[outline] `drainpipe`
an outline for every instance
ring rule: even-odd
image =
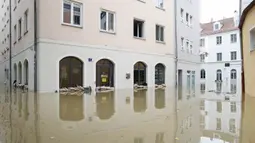
[[[37,51],[38,53],[37,48],[37,0],[34,0],[34,91],[36,94],[37,90],[37,80],[38,82],[37,73],[38,73],[37,70],[37,64],[38,66],[37,57]]]
[[[178,68],[178,49],[177,45],[178,47],[177,40],[178,42],[177,38],[178,40],[177,31],[177,23],[178,25],[177,20],[178,22],[177,17],[177,1],[179,0],[174,0],[174,22],[175,20],[174,32],[175,42],[174,40],[175,46],[174,44],[175,50],[175,70],[174,68],[175,75],[174,73],[175,77],[175,96],[176,94],[175,99],[175,106],[176,122],[176,128],[174,142],[177,142],[176,137],[177,139],[178,123],[178,117],[177,115],[178,111],[177,113],[178,107],[178,87],[179,89],[178,84],[177,78]]]
[[[10,75],[9,77],[10,95],[12,94],[12,9],[11,4],[12,4],[11,0],[9,0],[9,23],[10,21],[9,26],[9,75]],[[11,99],[11,96],[10,97]]]

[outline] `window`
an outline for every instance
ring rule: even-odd
[[[201,83],[200,86],[201,95],[202,94],[206,93],[205,92],[205,87],[206,89],[205,83]]]
[[[194,17],[190,16],[189,23],[190,27],[192,27],[193,18]]]
[[[217,81],[221,81],[222,79],[222,71],[221,70],[217,70],[216,75],[216,79]]]
[[[206,73],[204,69],[203,68],[200,72],[200,77],[201,79],[205,79],[206,77]]]
[[[216,44],[218,45],[222,44],[222,36],[217,36],[216,39]]]
[[[200,60],[201,62],[205,62],[205,55],[203,54],[200,55]]]
[[[222,111],[222,102],[217,102],[217,112],[221,113]]]
[[[236,83],[231,83],[230,87],[231,86],[230,88],[232,89],[230,89],[232,94],[235,94],[236,92]]]
[[[192,42],[190,42],[190,46],[189,50],[192,55],[193,52],[193,47]]]
[[[235,69],[232,69],[231,72],[231,79],[237,79],[237,73]]]
[[[24,15],[24,32],[27,33],[28,31],[28,11],[27,9]]]
[[[221,130],[221,118],[216,118],[217,122],[216,130]]]
[[[14,38],[14,43],[16,43],[17,39],[17,26],[15,24],[14,29],[14,36],[13,34]]]
[[[200,39],[200,47],[204,47],[205,45],[205,39]]]
[[[115,30],[115,13],[109,11],[103,10],[102,9],[100,16],[100,26],[101,24],[100,28],[101,30],[109,32],[114,32]]]
[[[187,90],[188,94],[190,94],[191,80],[191,71],[187,71]]]
[[[219,30],[220,28],[220,24],[219,23],[215,23],[214,26],[214,30]]]
[[[231,112],[235,113],[237,109],[236,108],[236,102],[231,102],[230,105]]]
[[[22,27],[22,19],[19,19],[18,24],[18,39],[20,40],[21,39]]]
[[[157,3],[156,6],[163,9],[164,7],[164,0],[156,0]]]
[[[189,41],[187,39],[186,44],[186,50],[188,54],[189,52]]]
[[[236,43],[237,41],[237,34],[231,34],[231,43]]]
[[[181,37],[181,47],[183,51],[184,49],[184,39],[185,38]]]
[[[82,18],[81,13],[82,15],[82,4],[80,3],[73,2],[69,0],[64,0],[63,5],[63,23],[77,26],[81,26],[82,24],[81,25]]]
[[[133,26],[134,30],[133,28],[134,32],[133,35],[134,37],[143,38],[144,36],[144,21],[140,20],[134,19],[133,23],[134,21],[133,25],[134,23],[134,28]]]
[[[186,23],[189,24],[189,15],[190,14],[186,13]]]
[[[164,27],[159,25],[156,25],[156,41],[159,41],[164,42]]]
[[[205,128],[205,116],[201,115],[200,116],[200,128],[203,129]]]
[[[229,131],[232,133],[236,133],[235,118],[234,120],[233,118],[229,120]]]
[[[217,53],[217,61],[222,61],[222,53]]]
[[[200,110],[205,110],[205,102],[206,101],[202,100],[200,102]]]
[[[255,28],[251,30],[250,33],[250,49],[251,51],[255,49]]]
[[[180,12],[181,18],[182,23],[184,19],[184,10],[185,9],[181,8]]]
[[[234,51],[232,52],[231,53],[231,60],[236,60],[237,58],[237,53],[238,52]]]

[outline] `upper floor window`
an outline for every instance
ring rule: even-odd
[[[232,69],[231,72],[231,79],[237,79],[237,71],[234,69]]]
[[[214,27],[213,27],[215,31],[220,29],[220,25],[221,27],[220,23],[216,22],[215,24],[214,22]]]
[[[184,50],[184,37],[181,37],[181,49]]]
[[[136,19],[134,19],[133,24],[133,29],[134,27],[133,32],[133,36],[139,38],[144,38],[144,21]]]
[[[24,31],[25,33],[28,32],[28,10],[26,10],[26,12],[24,14]]]
[[[186,44],[186,51],[189,52],[189,41],[187,39]]]
[[[236,133],[236,124],[235,126],[236,122],[235,124],[235,119],[233,118],[232,117],[229,121],[229,131],[232,133]]]
[[[205,45],[205,39],[200,39],[200,47],[204,47]]]
[[[217,36],[216,39],[216,44],[218,45],[222,44],[222,36]]]
[[[231,60],[236,60],[237,58],[237,53],[238,52],[234,51],[232,52],[231,53]]]
[[[219,68],[216,73],[216,79],[217,81],[221,81],[222,79],[222,72]]]
[[[237,34],[233,34],[229,35],[231,36],[231,43],[236,43],[237,41]]]
[[[15,43],[16,43],[17,37],[17,26],[15,24],[14,29],[14,36],[13,34],[14,40],[13,38],[14,42]]]
[[[22,19],[20,18],[18,22],[18,39],[20,40],[21,39],[22,31]]]
[[[164,26],[158,25],[156,25],[156,41],[164,42]]]
[[[182,23],[184,19],[184,10],[185,9],[181,8],[180,12],[181,18]]]
[[[237,108],[236,110],[236,102],[231,102],[230,104],[231,108],[230,106],[231,112],[236,112]]]
[[[190,14],[189,24],[191,28],[193,24],[193,18]]]
[[[104,31],[110,32],[114,32],[115,30],[115,14],[116,13],[105,10],[101,10],[100,19],[100,29]]]
[[[217,61],[222,61],[222,53],[217,53]]]
[[[189,15],[190,14],[186,13],[186,23],[189,24]]]
[[[217,104],[217,112],[221,113],[222,111],[222,102],[218,101]]]
[[[82,24],[82,4],[80,3],[75,2],[68,0],[64,0],[63,5],[63,23],[77,26],[81,26]]]
[[[164,0],[156,0],[157,4],[156,2],[156,6],[163,9],[164,7]]]
[[[205,62],[205,54],[201,54],[200,56],[200,60],[201,62]]]
[[[189,50],[192,55],[193,52],[193,47],[192,42],[190,42],[190,46]]]
[[[221,122],[221,118],[216,118],[217,121],[216,130],[221,130],[221,125],[222,127]]]
[[[204,69],[203,68],[200,72],[200,77],[201,79],[205,79],[206,77],[206,73]]]
[[[251,51],[255,49],[255,28],[253,28],[250,32],[250,49]]]

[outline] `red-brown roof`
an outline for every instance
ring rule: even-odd
[[[226,18],[218,21],[214,21],[209,23],[202,23],[201,26],[202,31],[201,32],[201,36],[210,35],[226,32],[237,30],[238,30],[238,29],[237,25],[236,27],[234,23],[234,19],[233,17],[231,18]],[[214,31],[213,26],[215,22],[220,22],[222,26],[220,30],[218,30]]]
[[[253,0],[244,10],[241,17],[239,25],[239,28],[242,29],[243,25],[244,22],[246,17],[249,12],[255,5],[255,0]]]

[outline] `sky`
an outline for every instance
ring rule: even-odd
[[[219,20],[224,18],[222,17],[229,18],[227,17],[231,17],[234,15],[234,11],[236,10],[239,11],[239,0],[200,0],[200,22],[204,23],[206,22],[210,22],[213,17],[213,20]]]

